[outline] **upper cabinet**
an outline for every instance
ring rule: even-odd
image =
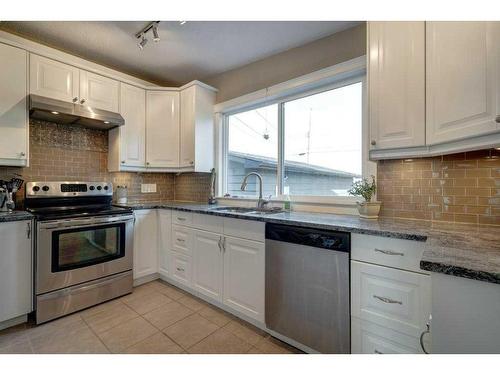
[[[77,102],[79,99],[80,82],[79,78],[80,70],[75,67],[50,59],[33,54],[30,54],[30,93],[38,95],[52,98],[68,102]]]
[[[3,44],[0,44],[0,129],[1,133],[0,138],[0,165],[17,166],[26,166],[28,163],[28,124],[27,101],[27,52],[21,49]]]
[[[147,91],[146,97],[146,166],[152,168],[174,168],[179,166],[179,92],[175,91]]]
[[[423,78],[425,74],[425,22],[369,22],[368,27],[368,45],[369,51],[368,64],[369,116],[371,135],[371,149],[383,149],[399,147],[421,146],[425,144],[425,84]]]
[[[371,142],[370,159],[399,158],[437,155],[499,146],[500,137],[500,22],[368,22],[368,35],[369,117]]]
[[[119,82],[115,80],[96,74],[50,59],[33,54],[30,54],[30,94],[34,94],[68,102],[83,104],[99,109],[115,112],[119,112]]]
[[[182,168],[193,168],[198,172],[209,172],[214,164],[214,131],[213,108],[215,101],[215,91],[211,88],[206,87],[198,84],[195,84],[180,91],[181,118],[180,127],[180,162],[179,166]]]
[[[499,61],[500,40],[499,35],[500,22],[427,22],[426,42],[427,100],[426,117],[427,145],[472,137],[497,131],[496,117],[500,114],[500,65]]]
[[[93,73],[82,70],[80,72],[80,96],[79,103],[92,107],[114,112],[119,112],[119,94],[120,84],[118,81]]]

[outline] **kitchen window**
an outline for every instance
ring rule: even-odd
[[[297,90],[291,95],[268,99],[267,95],[260,103],[253,103],[222,115],[221,165],[222,175],[220,187],[223,193],[232,197],[254,197],[258,195],[258,183],[255,177],[249,178],[246,191],[239,190],[244,176],[250,172],[256,172],[263,176],[263,195],[281,198],[289,194],[293,200],[307,202],[326,202],[353,203],[355,198],[349,197],[347,192],[353,182],[374,173],[372,163],[368,162],[367,134],[364,113],[365,77],[364,73],[325,84],[318,84],[313,88],[309,87],[305,90]]]

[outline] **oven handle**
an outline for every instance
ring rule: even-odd
[[[94,219],[89,219],[57,220],[39,223],[39,228],[42,229],[76,228],[78,228],[110,223],[126,223],[134,220],[134,215],[128,215],[126,216],[118,216]]]

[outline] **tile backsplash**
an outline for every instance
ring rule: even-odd
[[[143,201],[179,199],[193,201],[204,201],[208,195],[209,174],[190,173],[177,175],[170,173],[155,173],[107,172],[108,135],[106,131],[89,129],[73,125],[62,125],[35,120],[30,120],[30,166],[25,168],[0,166],[0,179],[10,179],[14,173],[20,174],[25,181],[42,181],[61,180],[74,181],[78,180],[101,181],[109,181],[115,185],[128,185],[128,200],[133,201]],[[156,193],[141,193],[141,184],[152,184],[156,184]],[[20,191],[15,198],[18,202],[23,199],[24,191]]]
[[[422,159],[386,160],[378,162],[378,200],[382,201],[381,216],[467,223],[491,224],[500,225],[500,150],[482,150],[473,152],[462,153]]]

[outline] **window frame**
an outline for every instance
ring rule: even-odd
[[[294,86],[291,93],[280,93],[279,87],[273,97],[269,99],[269,91],[273,88],[267,88],[260,96],[252,94],[231,100],[227,106],[236,108],[216,112],[216,120],[219,124],[218,144],[216,146],[217,164],[219,172],[218,187],[218,195],[222,198],[227,192],[227,181],[229,121],[229,116],[273,104],[278,104],[278,151],[277,178],[278,196],[272,196],[272,200],[281,201],[286,197],[283,195],[284,169],[284,103],[360,82],[362,86],[362,177],[376,176],[376,163],[369,161],[369,138],[367,102],[366,71],[364,62],[361,70],[355,58],[351,63],[358,68],[348,72],[343,71],[327,75],[322,79],[317,80],[312,84],[293,85],[298,79],[274,86]],[[343,196],[290,195],[290,199],[295,202],[318,204],[353,205],[360,199],[357,197]],[[241,196],[233,199],[250,200],[255,199]],[[336,70],[337,66],[326,69]],[[256,96],[258,98],[247,98],[252,96]],[[224,103],[218,107],[225,107]],[[280,91],[286,92],[286,88]],[[321,73],[321,71],[311,74]]]

